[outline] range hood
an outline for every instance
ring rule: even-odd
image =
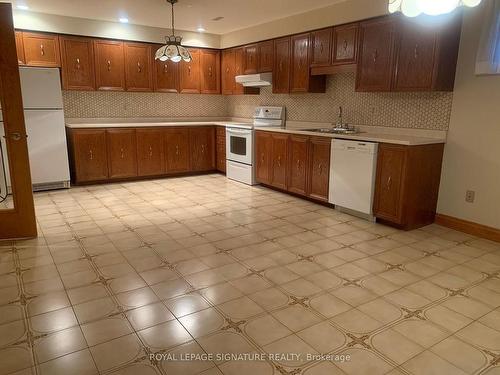
[[[235,82],[241,84],[245,87],[257,87],[270,86],[272,82],[272,73],[268,72],[267,73],[263,73],[243,75],[239,75],[235,77]]]

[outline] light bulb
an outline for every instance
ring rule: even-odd
[[[419,1],[417,0],[403,0],[401,6],[401,10],[404,15],[408,17],[415,17],[421,14],[423,12],[422,11],[419,5]]]
[[[390,13],[394,13],[398,11],[400,11],[399,10],[401,6],[402,0],[389,0],[389,3],[388,8]]]
[[[481,2],[481,0],[462,0],[463,4],[468,7],[474,7],[478,6]]]
[[[456,8],[457,8],[459,4],[459,0],[438,0],[440,1],[432,0],[417,0],[418,6],[422,12],[428,15],[438,15],[452,12]]]
[[[174,62],[180,62],[181,60],[181,56],[179,55],[175,55],[177,56],[174,56],[170,59]]]

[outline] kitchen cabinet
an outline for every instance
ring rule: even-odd
[[[75,183],[83,183],[96,181],[100,181],[108,179],[108,164],[106,138],[106,131],[102,129],[68,129],[68,139],[69,153],[71,165],[72,179]]]
[[[321,92],[325,92],[326,88],[326,76],[311,76],[309,67],[310,53],[310,33],[296,35],[291,37],[291,61],[290,84],[290,92],[293,93]]]
[[[191,171],[209,171],[215,169],[214,146],[214,127],[199,127],[189,129],[190,152],[191,156]]]
[[[216,129],[216,168],[219,172],[226,173],[226,130],[224,126],[217,126]]]
[[[268,132],[256,131],[255,136],[255,159],[256,169],[255,173],[257,182],[269,185],[271,184],[271,173],[272,151],[272,134]]]
[[[179,90],[179,63],[172,62],[171,60],[165,61],[153,60],[153,73],[154,91],[158,92],[162,92],[177,93]],[[153,59],[157,49],[162,46],[156,45],[152,51]]]
[[[258,72],[259,57],[259,53],[258,44],[257,43],[249,45],[243,47],[243,74],[254,74]]]
[[[96,77],[96,86],[98,90],[121,91],[125,91],[125,67],[123,43],[119,41],[103,40],[94,40],[95,65]]]
[[[108,129],[106,132],[107,150],[108,156],[109,176],[111,179],[116,178],[127,178],[137,176],[137,157],[136,134],[135,129]]]
[[[165,144],[166,166],[166,170],[168,174],[175,173],[184,173],[190,171],[190,145],[189,128],[174,128],[165,130]]]
[[[139,176],[158,176],[165,173],[165,166],[163,130],[158,128],[152,129],[137,128],[136,131],[137,157],[137,167]]]
[[[222,75],[221,79],[222,83],[222,95],[229,95],[233,94],[235,83],[235,76],[234,72],[235,64],[235,53],[234,49],[231,49],[222,51],[222,60],[221,65]]]
[[[201,80],[201,93],[208,94],[221,94],[220,83],[220,52],[216,50],[200,50]]]
[[[311,60],[310,67],[326,66],[330,65],[331,61],[332,28],[328,28],[320,30],[311,32]]]
[[[395,32],[395,21],[394,17],[384,17],[360,23],[360,55],[358,61],[356,80],[356,91],[390,91],[393,73],[394,36]]]
[[[308,193],[311,198],[322,201],[327,202],[329,197],[329,178],[330,166],[331,144],[331,139],[326,137],[311,137],[310,139],[309,162]]]
[[[276,39],[274,43],[274,54],[273,83],[272,89],[273,93],[290,93],[290,68],[291,46],[290,37],[286,37],[284,38]]]
[[[95,90],[96,86],[95,83],[94,54],[93,43],[92,39],[86,38],[61,36],[60,40],[62,67],[61,71],[62,77],[62,85],[64,90]]]
[[[26,65],[44,67],[60,67],[60,62],[59,39],[57,35],[40,33],[35,33],[23,31],[22,35],[25,59]]]
[[[152,54],[150,45],[143,43],[132,43],[128,42],[124,44],[125,70],[125,82],[127,91],[153,91],[152,66]]]
[[[190,48],[189,50],[193,59],[189,62],[182,61],[178,64],[180,64],[180,93],[200,93],[201,88],[200,85],[200,50]]]
[[[23,32],[21,31],[15,31],[16,50],[18,59],[18,64],[20,65],[24,65],[25,63],[25,56],[23,40]]]
[[[302,195],[307,195],[307,178],[308,162],[309,140],[309,136],[290,135],[288,145],[289,152],[288,161],[288,191],[291,192]]]
[[[234,49],[234,76],[238,76],[243,74],[244,64],[244,52],[243,48],[238,48]],[[244,94],[245,92],[245,88],[241,84],[234,82],[233,94]]]
[[[354,23],[341,26],[334,27],[333,33],[332,65],[355,64],[357,61],[358,42],[359,28],[359,23]]]
[[[260,42],[258,45],[258,55],[259,63],[258,72],[262,73],[265,72],[272,72],[273,68],[274,52],[274,40],[267,40],[269,41]]]
[[[277,134],[272,134],[272,144],[271,179],[270,184],[275,187],[280,189],[287,190],[287,181],[288,159],[288,134],[279,134],[275,133]]]

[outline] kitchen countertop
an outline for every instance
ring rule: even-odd
[[[355,134],[342,134],[322,133],[303,130],[285,128],[267,127],[261,127],[256,130],[304,135],[325,137],[332,138],[350,140],[371,142],[397,144],[410,146],[415,145],[421,145],[447,143],[445,139],[441,138],[422,137],[410,135],[369,132],[363,132]]]
[[[164,121],[166,122],[158,121],[151,122],[147,121],[141,121],[127,122],[123,121],[111,122],[94,122],[91,121],[87,122],[66,122],[66,128],[76,128],[80,129],[91,128],[111,128],[142,127],[171,127],[194,126],[215,126],[247,128],[253,128],[251,123],[228,121]]]

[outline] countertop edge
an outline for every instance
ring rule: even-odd
[[[131,128],[129,127],[137,128],[142,127],[146,128],[163,127],[176,127],[199,126],[215,126],[230,127],[228,126],[251,129],[253,124],[248,123],[225,121],[184,121],[182,122],[145,122],[141,123],[137,122],[125,123],[66,123],[65,126],[70,129],[85,129],[108,128]]]

